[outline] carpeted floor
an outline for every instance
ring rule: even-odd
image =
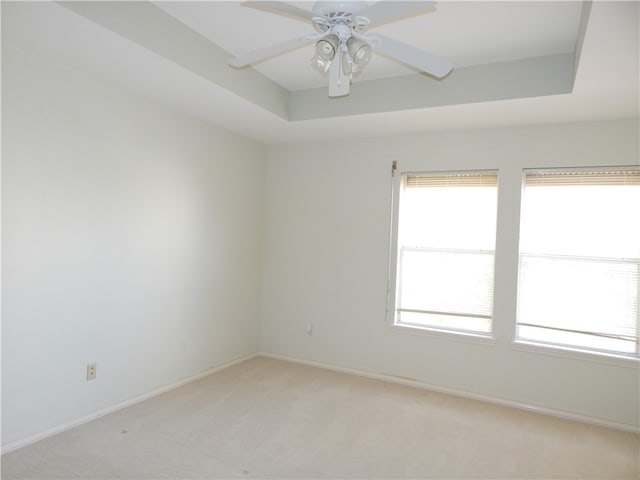
[[[2,478],[114,479],[185,478],[385,478],[389,479],[410,478],[592,478],[611,479],[640,477],[640,436],[537,414],[261,357],[257,357],[175,390],[13,452],[2,456]]]

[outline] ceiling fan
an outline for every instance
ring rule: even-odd
[[[373,50],[383,55],[438,78],[446,76],[453,68],[452,63],[415,47],[377,33],[365,33],[369,28],[401,19],[408,16],[425,13],[434,10],[435,1],[379,1],[369,6],[367,1],[316,1],[311,11],[306,10],[285,2],[277,1],[248,1],[241,4],[249,7],[266,10],[312,24],[316,32],[237,56],[229,61],[230,66],[239,68],[254,64],[315,42],[315,53],[311,61],[312,66],[321,73],[329,76],[329,97],[339,97],[349,94],[351,79],[369,63]]]

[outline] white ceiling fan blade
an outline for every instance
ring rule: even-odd
[[[344,73],[342,63],[342,53],[340,50],[333,59],[329,71],[329,97],[338,97],[348,95],[350,90],[350,77]]]
[[[388,57],[399,61],[438,78],[444,77],[453,69],[454,65],[448,61],[412,46],[398,41],[380,34],[370,34],[365,36],[366,40],[371,44],[373,49],[382,54]]]
[[[436,1],[386,1],[382,0],[360,11],[356,12],[356,15],[368,18],[370,22],[368,27],[373,27],[398,20],[398,19],[414,15],[427,13],[435,10]]]
[[[229,60],[229,65],[238,68],[253,64],[304,46],[325,35],[314,34],[310,34],[293,39],[240,55],[237,56]]]
[[[269,11],[269,12],[291,17],[295,19],[307,22],[311,22],[312,18],[317,17],[313,12],[305,10],[285,2],[277,1],[247,1],[242,3],[242,5],[252,8]]]

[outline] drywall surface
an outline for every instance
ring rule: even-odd
[[[2,432],[3,446],[103,409],[257,350],[262,232],[262,207],[265,149],[261,144],[163,109],[77,73],[54,66],[5,44],[2,57],[2,201],[3,205]],[[85,381],[86,364],[97,361],[97,379]]]
[[[262,351],[378,374],[392,375],[443,388],[589,417],[632,429],[639,425],[639,375],[637,363],[606,363],[579,357],[564,357],[518,348],[513,344],[518,262],[518,227],[522,168],[553,166],[626,165],[638,163],[638,120],[493,129],[481,131],[431,133],[425,135],[327,143],[308,143],[270,146],[268,152],[266,194],[264,280],[260,344]],[[391,162],[396,160],[400,170],[499,169],[498,235],[496,248],[494,326],[495,342],[472,343],[400,329],[387,324],[386,311],[391,205]],[[312,335],[306,332],[308,322],[313,324]]]

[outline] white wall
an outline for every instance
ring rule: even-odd
[[[271,146],[268,151],[266,194],[264,280],[260,350],[372,373],[414,378],[420,382],[472,394],[531,405],[631,427],[639,425],[639,374],[637,366],[608,364],[514,349],[512,344],[516,303],[517,245],[521,171],[524,167],[637,164],[638,160],[638,121],[614,121],[606,122],[429,134],[396,138]],[[494,321],[496,344],[474,344],[418,334],[403,333],[387,325],[385,316],[390,218],[391,160],[398,160],[401,170],[417,159],[426,161],[430,170],[499,168],[500,178]],[[314,322],[313,336],[305,333],[306,322]]]
[[[257,143],[166,110],[121,91],[3,45],[2,114],[3,199],[2,444],[7,445],[259,349],[266,351],[370,372],[410,377],[433,385],[565,411],[627,425],[638,425],[639,369],[515,350],[511,344],[514,311],[519,191],[516,181],[523,166],[626,164],[638,162],[638,121],[625,121],[450,133],[380,139],[265,147]],[[481,345],[397,332],[385,323],[390,208],[390,162],[425,158],[435,169],[499,168],[504,182],[500,191],[495,315],[496,345]],[[98,379],[85,382],[85,364],[98,361]],[[305,334],[306,323],[314,322],[314,334]]]
[[[2,377],[2,440],[4,446],[257,350],[262,230],[262,205],[265,149],[263,145],[166,110],[74,72],[70,72],[5,45],[2,52],[3,262]],[[97,360],[97,380],[85,381],[85,365]]]

